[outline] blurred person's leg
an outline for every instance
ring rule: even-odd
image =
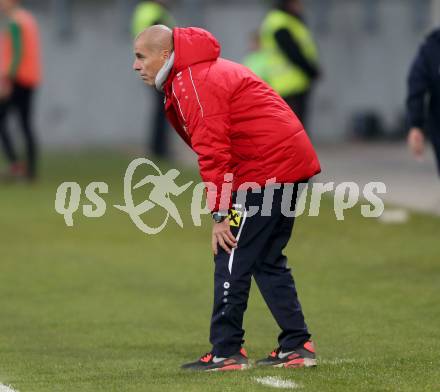
[[[37,149],[33,124],[33,105],[34,89],[15,84],[14,88],[16,91],[16,97],[15,104],[19,115],[21,128],[24,138],[26,152],[27,176],[30,180],[36,179],[37,153]]]
[[[431,141],[433,146],[435,158],[436,158],[437,167],[439,176],[440,176],[440,131],[436,130],[432,132],[431,133]]]
[[[12,142],[8,127],[8,115],[11,111],[15,105],[17,97],[14,89],[13,88],[11,95],[8,99],[4,100],[0,103],[0,141],[3,147],[4,152],[7,160],[9,164],[9,168],[5,173],[6,177],[19,178],[24,177],[26,170],[22,162],[19,161],[18,156],[15,150],[14,143]]]
[[[18,163],[18,158],[7,127],[7,118],[11,108],[13,106],[14,94],[14,90],[10,97],[0,102],[0,141],[2,145],[3,150],[10,167],[12,173],[15,167]]]
[[[297,116],[307,130],[308,120],[308,110],[309,106],[310,92],[307,92],[300,94],[288,96],[283,98],[292,110]]]
[[[154,116],[153,127],[150,145],[152,151],[154,155],[160,158],[166,158],[168,154],[168,144],[167,125],[165,113],[164,108],[164,94],[158,91],[155,91],[155,101]]]

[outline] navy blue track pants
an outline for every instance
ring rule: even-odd
[[[281,330],[278,340],[280,345],[284,350],[293,349],[307,341],[310,337],[298,297],[291,271],[287,264],[287,257],[282,253],[291,236],[295,217],[286,217],[281,212],[282,188],[274,191],[271,216],[262,216],[261,209],[263,202],[263,191],[259,194],[246,192],[246,204],[234,204],[230,218],[231,230],[238,241],[238,246],[230,255],[221,248],[215,257],[214,302],[210,334],[210,341],[213,346],[213,352],[216,356],[225,357],[235,354],[244,342],[243,317],[246,309],[251,283],[251,277],[253,276],[264,299]],[[297,186],[294,186],[289,202],[292,212],[296,203]],[[257,214],[249,216],[249,206],[261,208]],[[237,195],[233,194],[233,201],[237,203]]]

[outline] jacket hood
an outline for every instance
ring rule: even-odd
[[[203,29],[194,27],[187,28],[174,28],[173,33],[175,60],[174,61],[174,70],[178,72],[194,64],[210,61],[215,61],[220,56],[221,46],[215,37],[209,32]]]

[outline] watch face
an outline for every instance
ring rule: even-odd
[[[215,213],[212,215],[215,222],[217,223],[221,223],[224,219],[224,218],[221,214],[217,213]]]

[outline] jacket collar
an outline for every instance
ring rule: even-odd
[[[168,78],[169,77],[174,65],[175,54],[173,51],[169,58],[162,67],[159,71],[156,77],[155,81],[155,85],[157,90],[163,92],[164,90],[164,86]]]

